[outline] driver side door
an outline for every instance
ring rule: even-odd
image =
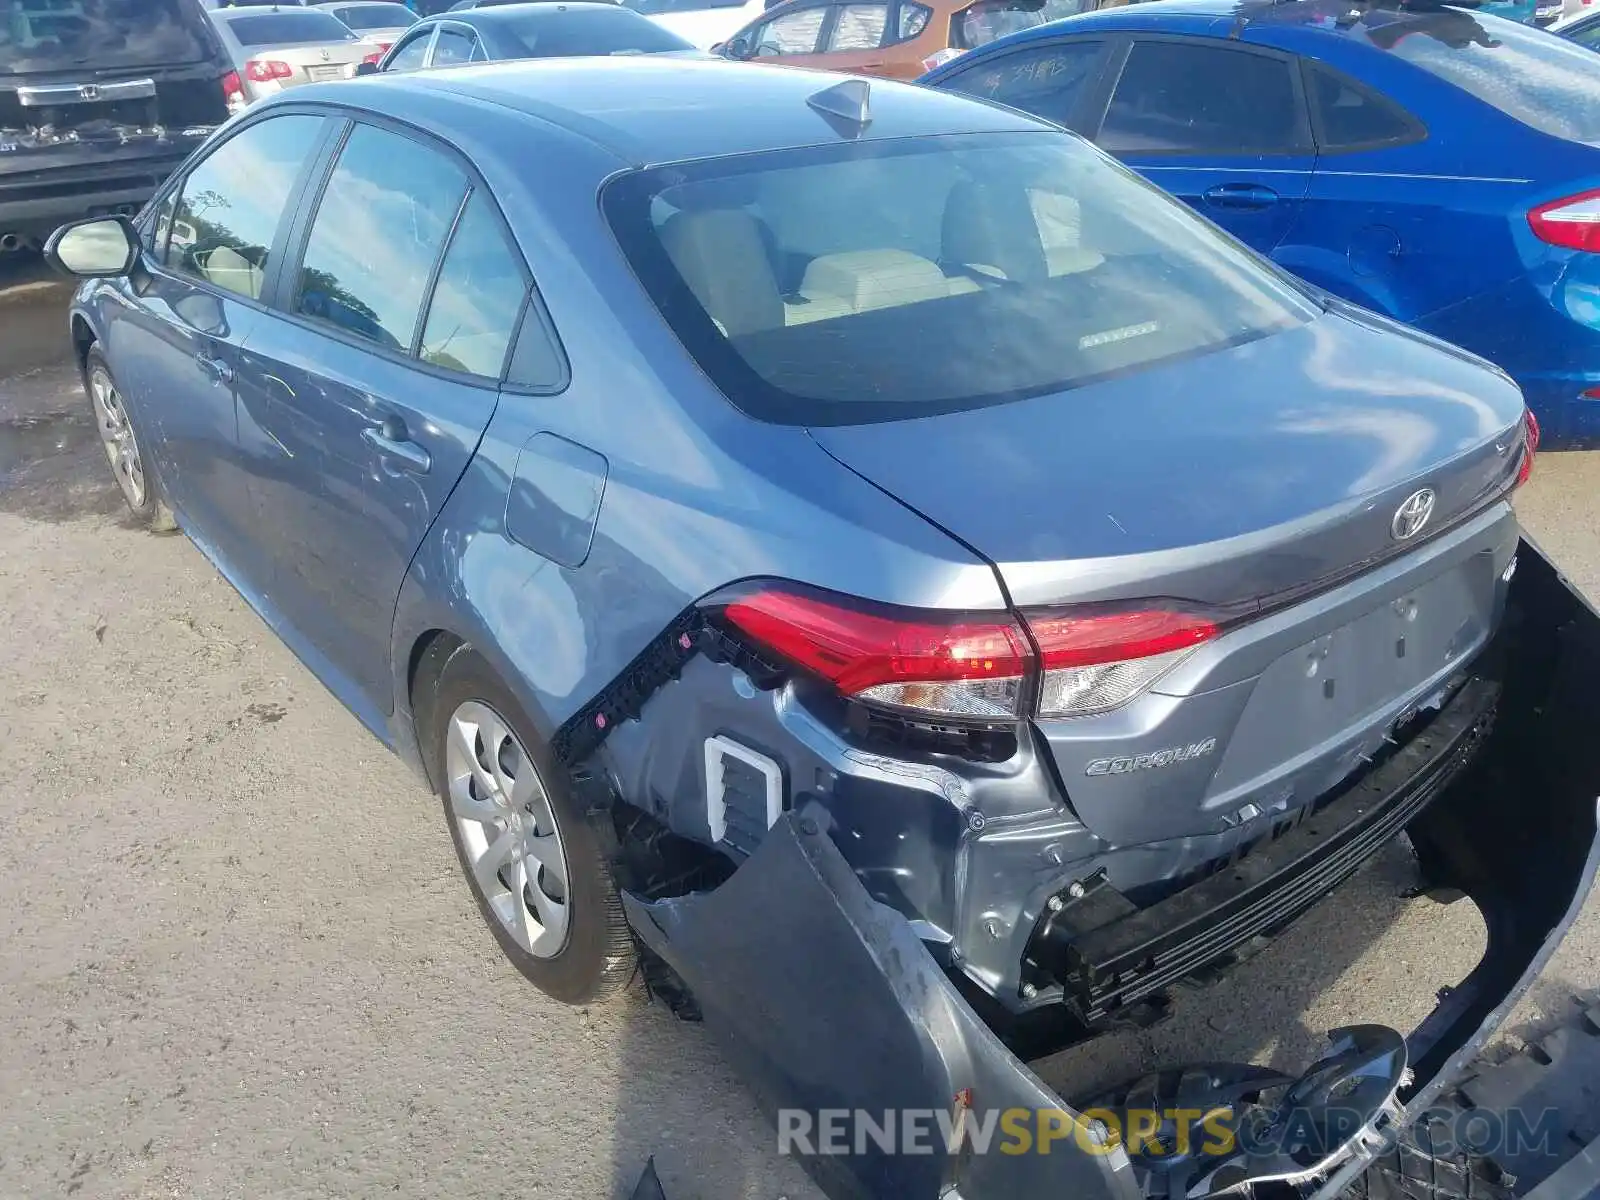
[[[777,62],[783,65],[821,67],[818,53],[831,5],[799,2],[785,5],[773,11],[766,19],[749,27],[729,40],[726,53],[728,57],[761,62]]]

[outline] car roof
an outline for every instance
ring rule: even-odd
[[[1196,35],[1238,36],[1248,29],[1258,33],[1274,29],[1294,29],[1299,33],[1364,43],[1371,28],[1405,22],[1426,21],[1437,12],[1458,11],[1482,22],[1508,21],[1492,14],[1475,11],[1476,5],[1468,0],[1455,4],[1447,0],[1176,0],[1151,0],[1147,2],[1106,8],[1061,19],[1012,34],[990,45],[1018,45],[1040,39],[1093,30],[1147,30]],[[1350,21],[1351,13],[1359,14],[1359,21]]]
[[[421,94],[490,103],[558,126],[608,149],[624,162],[641,165],[822,144],[843,140],[870,140],[973,133],[1047,131],[1054,127],[1018,112],[952,93],[879,79],[868,80],[870,119],[863,127],[822,113],[807,105],[810,98],[851,78],[833,73],[677,55],[631,55],[522,60],[419,72],[384,73],[352,82],[313,84],[294,89],[294,96],[384,112],[401,103],[413,111],[429,112]],[[437,105],[440,129],[447,129],[451,116]]]
[[[551,21],[560,19],[561,14],[571,11],[590,11],[627,12],[641,20],[647,20],[631,10],[608,0],[533,0],[533,2],[479,7],[437,14],[427,19],[434,22],[445,21],[469,24],[477,27],[505,23],[521,23],[529,19]]]
[[[402,0],[320,0],[307,6],[315,9],[329,11],[340,9],[371,7],[407,7]]]

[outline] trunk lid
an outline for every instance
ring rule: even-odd
[[[1514,477],[1522,402],[1515,385],[1481,361],[1373,315],[1337,304],[1306,325],[1237,347],[1061,393],[963,412],[894,422],[813,428],[810,433],[832,456],[993,561],[1018,606],[1165,596],[1231,607],[1326,587],[1452,525],[1506,489]],[[1425,528],[1406,540],[1394,536],[1395,511],[1406,498],[1425,485],[1437,494]]]

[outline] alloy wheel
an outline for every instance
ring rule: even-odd
[[[473,878],[491,910],[519,945],[534,957],[551,958],[565,947],[570,923],[567,864],[559,831],[543,781],[524,747],[500,715],[480,701],[462,703],[450,717],[446,749],[449,804]]]
[[[147,496],[145,474],[139,448],[122,400],[109,375],[103,368],[96,366],[90,372],[89,389],[100,439],[113,472],[129,506],[137,512],[144,509]]]

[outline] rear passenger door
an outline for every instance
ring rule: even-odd
[[[274,313],[260,324],[243,355],[239,371],[240,441],[250,460],[260,535],[274,546],[275,604],[285,636],[334,691],[375,727],[392,706],[389,635],[396,598],[414,552],[468,463],[496,405],[505,361],[530,291],[526,268],[486,187],[454,152],[409,130],[357,122],[334,150],[315,206],[304,206],[274,290]]]
[[[1292,227],[1309,186],[1316,159],[1299,73],[1293,57],[1220,39],[1193,37],[1135,37],[1117,77],[1095,138],[1098,144],[1260,252],[1271,253]]]

